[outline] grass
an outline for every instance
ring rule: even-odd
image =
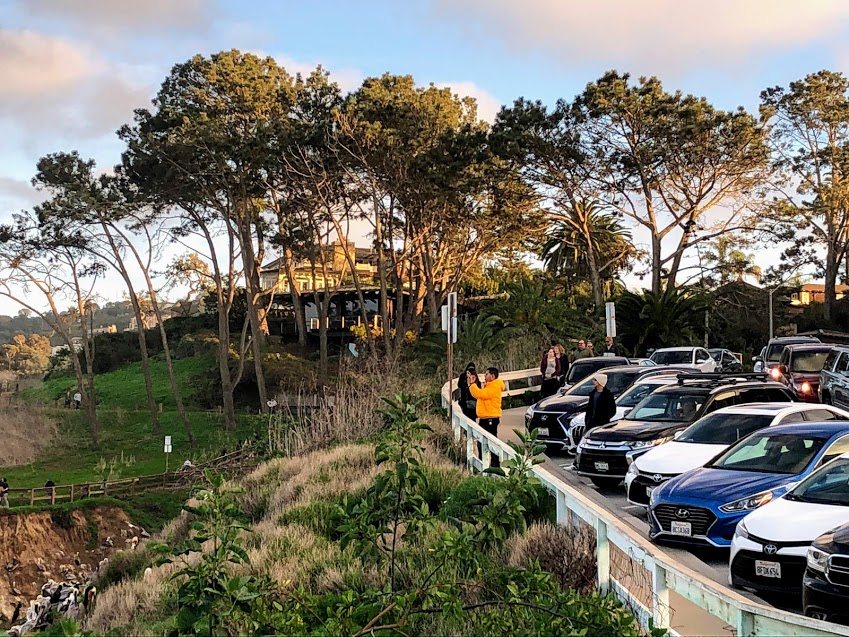
[[[0,476],[7,477],[11,488],[29,488],[43,486],[48,479],[59,485],[89,482],[101,478],[96,468],[100,461],[124,458],[130,462],[121,466],[119,474],[112,479],[161,473],[165,470],[164,435],[172,436],[173,451],[169,459],[169,470],[176,470],[187,458],[196,463],[219,455],[222,449],[233,450],[236,442],[266,431],[265,420],[243,413],[237,416],[236,432],[224,432],[221,414],[197,410],[196,406],[186,403],[196,442],[196,449],[190,448],[170,392],[166,367],[162,360],[152,359],[152,374],[156,399],[164,405],[160,416],[161,434],[154,434],[145,396],[144,382],[139,364],[133,364],[119,370],[97,376],[98,410],[101,427],[101,445],[99,449],[92,448],[84,411],[50,407],[46,413],[55,419],[58,428],[54,443],[28,465],[0,468]],[[76,381],[70,376],[59,376],[22,391],[23,399],[32,403],[55,404]],[[197,377],[215,372],[212,359],[204,356],[174,361],[185,399],[191,395],[191,382]]]

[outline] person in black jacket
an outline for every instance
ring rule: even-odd
[[[473,362],[468,364],[464,372],[459,375],[458,382],[459,398],[458,400],[461,410],[465,416],[476,422],[477,421],[476,406],[477,401],[471,394],[468,383],[468,373],[476,377],[476,367]],[[480,386],[479,379],[476,383],[479,388]]]
[[[617,411],[614,397],[611,391],[606,387],[607,381],[607,376],[602,373],[598,373],[593,378],[594,389],[589,395],[589,401],[586,414],[586,431],[599,426],[609,423]]]

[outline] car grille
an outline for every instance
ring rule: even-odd
[[[559,427],[559,419],[566,414],[551,412],[535,412],[531,418],[530,427],[531,429],[543,427],[549,429],[549,435],[539,435],[540,438],[562,438],[563,433]]]
[[[831,555],[826,570],[826,577],[832,584],[849,587],[849,556],[845,555]]]
[[[803,576],[806,568],[806,558],[801,556],[784,555],[780,554],[768,555],[764,553],[747,551],[743,550],[737,553],[731,567],[732,573],[738,577],[752,583],[762,584],[770,588],[797,589],[801,588]],[[776,562],[781,564],[781,578],[776,578],[757,576],[755,564],[756,560]]]
[[[609,475],[613,477],[624,477],[628,467],[624,451],[619,452],[615,451],[607,451],[582,449],[578,466],[578,471],[590,474],[601,475]],[[604,462],[608,464],[608,468],[606,471],[600,470],[595,467],[595,462]]]
[[[667,532],[671,532],[671,523],[673,520],[685,522],[690,522],[692,526],[692,534],[695,536],[702,536],[707,535],[708,530],[716,519],[715,515],[709,510],[704,508],[667,504],[660,504],[653,509],[653,513],[662,530]],[[683,517],[677,514],[680,511],[686,511],[687,515]]]
[[[629,493],[629,499],[634,503],[649,505],[649,498],[646,487],[657,487],[675,476],[677,474],[640,474],[632,481]],[[653,478],[653,476],[660,476],[659,482]]]

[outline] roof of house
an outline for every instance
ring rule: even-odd
[[[814,283],[808,283],[802,285],[798,290],[805,292],[824,293],[825,288],[824,284]],[[835,288],[836,292],[845,292],[849,291],[849,285],[836,285]]]

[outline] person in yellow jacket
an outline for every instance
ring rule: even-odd
[[[505,389],[504,383],[498,378],[499,372],[498,368],[490,367],[485,372],[484,380],[479,388],[476,383],[477,378],[474,374],[469,377],[469,390],[477,402],[476,411],[480,426],[489,433],[497,436],[497,431],[502,413],[502,393]]]

